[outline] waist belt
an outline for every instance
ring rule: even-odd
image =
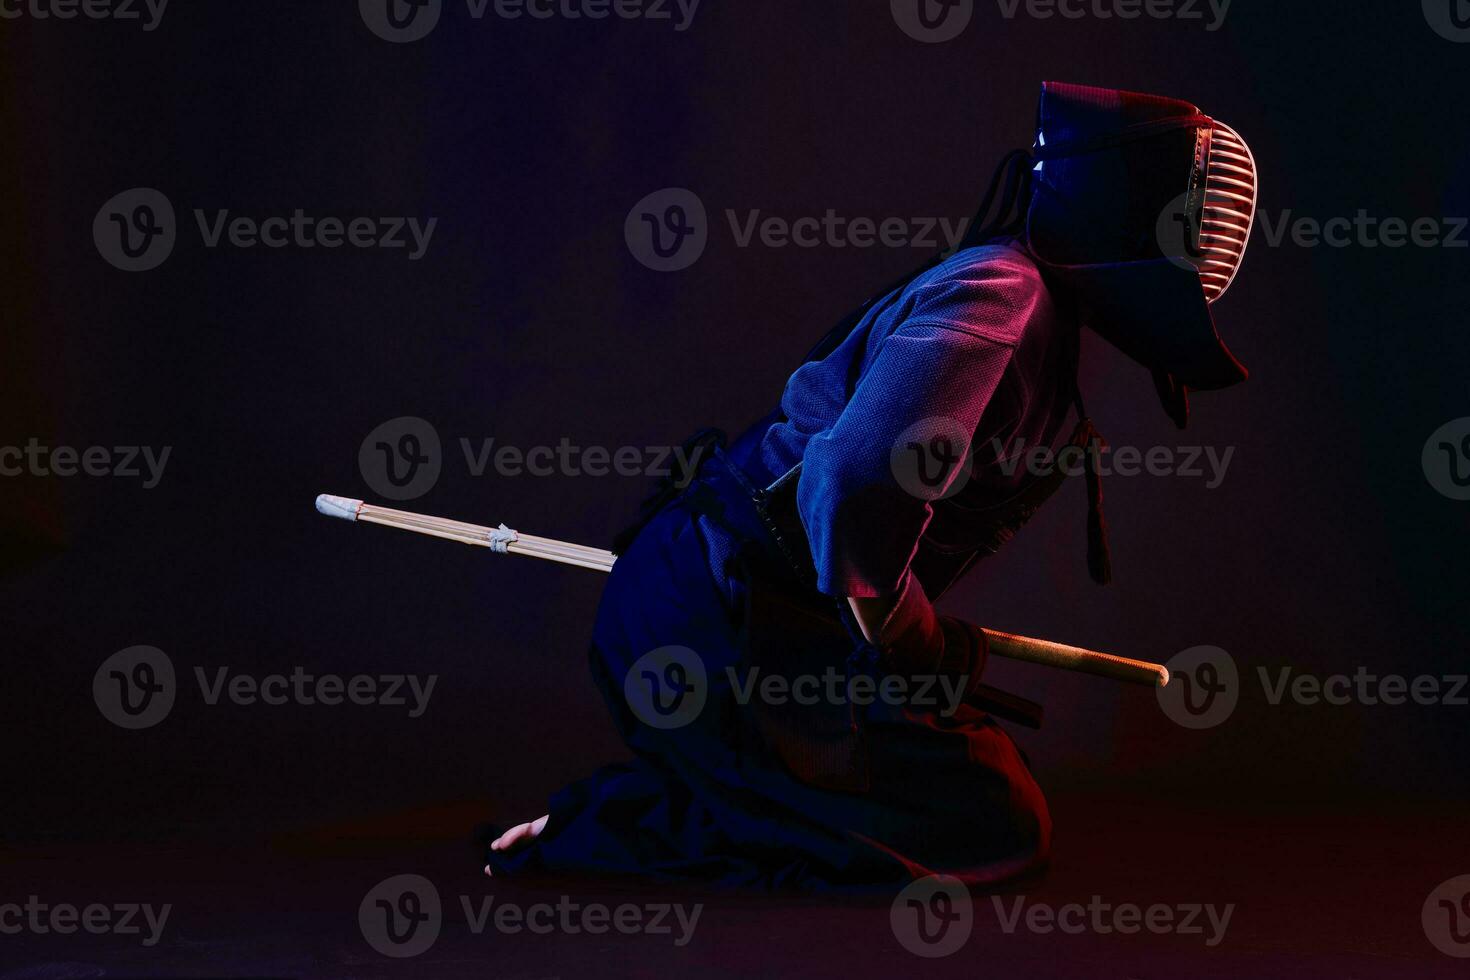
[[[909,565],[931,599],[940,598],[979,558],[997,553],[1063,484],[1069,473],[1059,462],[1070,451],[1090,463],[1100,438],[1089,418],[1081,418],[1050,472],[1032,479],[1008,497],[997,502],[971,503],[965,490],[955,496],[931,501],[932,517]],[[799,463],[760,493],[757,502],[770,533],[775,536],[799,580],[816,583],[810,547],[797,505],[796,494],[801,468]],[[1089,489],[1094,479],[1088,466]]]
[[[765,490],[755,486],[746,473],[717,445],[712,451],[700,464],[696,477],[677,499],[681,504],[719,528],[736,543],[749,573],[761,581],[750,584],[752,593],[778,591],[786,608],[801,607],[805,618],[819,617],[829,621],[829,634],[845,633],[851,646],[848,658],[874,651],[851,620],[845,602],[819,592],[809,546],[795,503],[795,477],[786,486],[780,481]],[[982,683],[965,702],[1002,719],[1031,728],[1040,728],[1044,711],[1039,704]]]

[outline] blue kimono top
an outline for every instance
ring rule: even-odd
[[[810,543],[820,592],[833,596],[880,597],[896,592],[932,517],[934,502],[954,491],[953,479],[965,480],[964,495],[973,502],[1001,502],[1031,477],[1020,458],[1038,445],[1051,446],[1071,407],[1077,350],[1076,322],[1060,316],[1037,266],[1019,242],[1007,239],[958,252],[875,303],[845,340],[826,357],[803,364],[790,378],[780,404],[784,418],[765,431],[758,457],[769,474],[780,474],[802,462],[797,505]],[[951,467],[950,481],[929,489],[901,479],[892,460],[910,433],[938,431],[972,433],[963,464]]]

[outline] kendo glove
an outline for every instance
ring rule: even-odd
[[[937,614],[916,577],[907,572],[895,603],[878,628],[875,644],[880,654],[880,663],[887,672],[911,678],[922,676],[947,677],[958,681],[965,697],[971,696],[979,685],[988,654],[986,636],[980,628],[956,618]]]

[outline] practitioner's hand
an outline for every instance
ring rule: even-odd
[[[917,578],[910,572],[906,572],[897,592],[889,596],[870,598],[849,597],[849,604],[867,641],[885,654],[889,668],[899,673],[912,673],[926,668],[941,650],[944,639],[937,616]]]
[[[892,673],[909,676],[932,673],[966,679],[967,692],[977,686],[986,661],[987,643],[982,630],[961,620],[937,615],[917,578],[908,571],[896,595],[870,599],[849,597],[849,603],[866,639],[880,651],[884,667]]]
[[[511,828],[490,844],[491,851],[509,853],[532,842],[542,833],[549,819],[549,814],[527,823],[523,823]],[[483,870],[488,877],[492,875],[492,868],[488,864]]]
[[[939,670],[963,673],[968,677],[971,690],[977,685],[988,661],[989,643],[987,636],[980,627],[961,619],[945,615],[938,618],[944,637],[945,652]]]
[[[865,598],[855,597],[848,597],[848,603],[866,640],[875,646],[879,645],[883,627],[899,601],[899,594],[889,596]]]

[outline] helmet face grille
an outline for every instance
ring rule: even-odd
[[[1239,270],[1249,238],[1256,209],[1257,189],[1256,166],[1249,147],[1235,131],[1217,121],[1210,130],[1201,130],[1204,166],[1203,179],[1203,196],[1196,226],[1199,232],[1197,246],[1191,250],[1190,261],[1198,268],[1207,301],[1212,302],[1222,296]]]

